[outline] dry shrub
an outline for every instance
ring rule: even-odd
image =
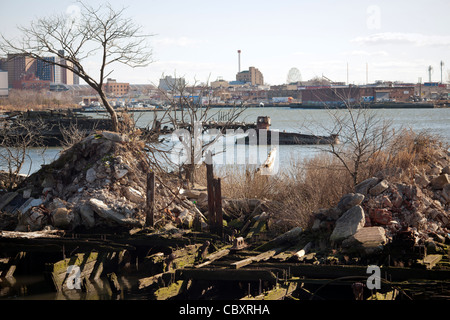
[[[272,230],[276,232],[282,232],[296,226],[308,227],[313,214],[323,208],[328,208],[336,206],[341,197],[346,194],[354,191],[354,185],[353,178],[336,157],[329,153],[323,152],[311,159],[300,161],[293,160],[290,166],[271,176],[262,176],[256,172],[256,167],[246,166],[226,166],[222,168],[215,168],[215,175],[222,178],[222,195],[229,198],[256,198],[271,201],[270,212],[272,216]],[[411,181],[415,173],[439,157],[442,147],[447,148],[438,137],[425,132],[414,133],[410,130],[405,130],[395,135],[383,149],[374,153],[370,159],[361,167],[359,175],[362,180],[374,176],[382,176],[392,182]],[[203,167],[197,170],[197,182],[206,185],[206,171]]]
[[[410,181],[418,171],[422,171],[428,164],[437,160],[440,155],[440,151],[448,148],[439,136],[430,133],[426,131],[422,131],[417,133],[409,129],[404,129],[393,137],[393,138],[384,149],[373,156],[368,163],[365,169],[366,176],[380,175],[384,177],[400,181]]]

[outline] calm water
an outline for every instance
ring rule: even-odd
[[[332,114],[341,114],[347,112],[343,110],[316,110],[281,108],[249,108],[242,113],[238,120],[250,123],[255,122],[258,116],[269,116],[271,120],[271,128],[276,130],[309,134],[326,135],[332,134],[333,120]],[[424,130],[441,136],[444,141],[450,142],[450,108],[443,109],[379,109],[369,110],[377,119],[392,121],[392,126],[396,131],[405,128],[410,128],[417,132]],[[220,155],[215,157],[214,161],[216,165],[229,164],[259,164],[264,162],[271,147],[261,145],[257,150],[242,145],[234,146],[234,138],[219,140],[214,151],[226,150]],[[277,162],[278,168],[284,168],[293,162],[313,156],[324,147],[319,148],[314,146],[278,146]],[[25,174],[35,172],[44,163],[49,163],[58,157],[61,148],[48,148],[43,152],[39,149],[30,150],[29,160],[21,171]],[[135,113],[138,126],[142,127],[151,126],[154,116],[153,112]],[[211,110],[214,119],[218,118],[220,114],[225,114],[229,109],[218,109]],[[103,116],[106,114],[88,114],[92,116]],[[162,112],[157,112],[158,117],[162,117]]]

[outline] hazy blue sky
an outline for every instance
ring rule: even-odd
[[[334,81],[347,81],[347,62],[349,81],[356,84],[366,83],[366,62],[368,66],[368,78],[370,83],[376,80],[398,80],[406,82],[417,82],[419,77],[428,82],[428,66],[433,65],[432,81],[440,81],[440,60],[444,61],[444,81],[447,81],[450,68],[450,1],[444,0],[337,1],[325,0],[314,1],[292,0],[266,1],[241,0],[215,1],[193,0],[188,1],[168,0],[123,1],[111,0],[111,4],[118,7],[127,6],[126,15],[134,18],[137,23],[143,26],[144,31],[155,35],[150,40],[153,49],[155,62],[143,69],[131,69],[118,66],[112,76],[119,81],[128,81],[134,83],[157,83],[162,74],[184,76],[191,83],[196,79],[202,82],[216,80],[219,76],[226,80],[234,80],[238,69],[237,50],[241,49],[241,70],[253,65],[262,71],[266,83],[280,84],[285,82],[290,68],[299,68],[303,81],[323,74]],[[8,36],[16,36],[16,25],[27,25],[36,18],[62,12],[70,13],[76,11],[76,2],[69,0],[52,1],[48,0],[32,1],[15,0],[2,2],[0,14],[1,32]],[[96,61],[86,61],[93,71],[96,67]],[[105,1],[90,0],[90,4],[99,4]]]

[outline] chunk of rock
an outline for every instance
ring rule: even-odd
[[[110,220],[119,224],[119,225],[132,226],[141,226],[141,223],[137,219],[129,218],[111,208],[106,204],[103,201],[93,198],[89,200],[89,204],[96,214],[105,219]]]
[[[369,191],[370,195],[375,196],[376,196],[382,193],[386,190],[387,190],[389,186],[387,181],[385,180],[383,180],[371,188],[370,189]]]
[[[442,197],[447,201],[445,202],[450,203],[450,184],[448,184],[444,186],[442,192]]]
[[[95,226],[95,215],[93,210],[88,204],[84,204],[79,207],[79,211],[82,225],[89,229]]]
[[[129,138],[125,135],[119,133],[108,131],[104,131],[100,133],[103,137],[109,140],[116,142],[128,142],[129,140]]]
[[[120,179],[124,177],[128,172],[128,170],[126,169],[116,169],[114,175],[116,179]]]
[[[379,179],[375,177],[371,177],[371,178],[365,180],[355,186],[355,192],[358,193],[362,194],[366,196],[368,193],[370,188],[371,188],[377,184],[378,184],[379,180]]]
[[[95,169],[91,168],[87,170],[86,175],[86,181],[90,183],[93,183],[97,178]]]
[[[419,186],[423,188],[429,185],[430,182],[426,176],[422,175],[417,175],[415,178],[415,183]]]
[[[389,225],[392,220],[392,214],[389,210],[385,209],[370,209],[369,211],[369,215],[372,222],[377,224],[384,225]]]
[[[359,205],[356,205],[344,213],[337,221],[334,229],[330,237],[330,241],[341,241],[353,235],[360,229],[364,227],[365,223],[365,216],[363,208]]]
[[[52,212],[51,215],[52,223],[54,227],[64,229],[70,227],[74,217],[73,211],[66,208],[58,208]]]
[[[365,197],[363,194],[357,193],[351,193],[343,196],[340,200],[337,206],[340,209],[345,212],[346,211],[354,206],[358,205],[362,203]]]
[[[433,179],[432,179],[430,183],[433,189],[443,189],[445,185],[450,183],[450,180],[448,174],[442,174],[437,177]]]
[[[126,196],[131,202],[138,203],[142,203],[144,200],[143,196],[141,192],[131,187],[125,187],[124,190],[124,192]]]
[[[381,227],[364,227],[359,230],[353,235],[346,239],[342,243],[342,247],[345,248],[362,252],[368,254],[374,253],[381,250],[386,241],[385,229]]]

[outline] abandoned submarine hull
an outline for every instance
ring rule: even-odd
[[[276,131],[272,130],[259,129],[257,130],[253,130],[246,136],[242,138],[238,138],[235,144],[257,145],[315,145],[338,144],[339,142],[338,135],[323,136],[302,134],[298,133]]]

